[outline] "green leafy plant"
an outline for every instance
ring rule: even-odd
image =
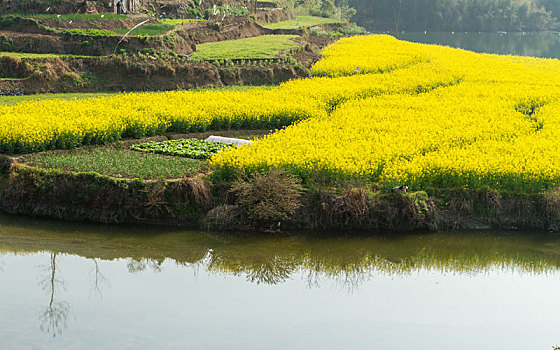
[[[234,145],[207,142],[202,140],[194,139],[181,139],[177,140],[172,140],[160,142],[149,142],[131,146],[132,150],[176,156],[180,156],[197,159],[207,159],[220,151],[228,148],[235,147]]]

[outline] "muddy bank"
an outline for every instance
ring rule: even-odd
[[[529,195],[511,194],[501,194],[491,191],[484,192],[442,191],[437,194],[429,195],[423,191],[411,193],[391,193],[373,192],[367,188],[356,187],[341,191],[333,189],[308,189],[298,196],[296,210],[285,218],[269,217],[265,220],[255,220],[246,202],[231,190],[231,184],[219,182],[212,183],[207,175],[200,174],[191,178],[164,180],[119,179],[93,173],[77,173],[35,168],[19,164],[6,156],[0,159],[0,210],[13,214],[47,217],[64,220],[110,223],[137,223],[173,225],[216,230],[249,230],[268,231],[305,229],[310,230],[334,229],[339,230],[362,230],[372,232],[432,231],[439,230],[484,229],[492,228],[560,231],[560,196],[554,193]]]
[[[54,25],[59,19],[38,20],[13,16],[3,17],[0,23],[0,51],[14,52],[63,54],[97,56],[108,56],[120,51],[134,52],[149,49],[161,52],[174,52],[180,54],[189,54],[196,50],[196,45],[202,43],[247,38],[273,33],[248,17],[235,17],[227,18],[222,21],[212,21],[179,25],[173,30],[161,35],[149,36],[137,36],[131,35],[124,38],[120,35],[100,35],[95,32],[89,33],[75,29],[85,26],[78,21],[71,23],[77,28],[54,29],[45,24]],[[108,24],[110,28],[124,26],[130,28],[136,23],[140,23],[144,17],[136,19],[109,20]],[[101,22],[91,21],[101,26]]]
[[[291,11],[283,9],[274,9],[270,10],[265,10],[257,11],[257,13],[251,13],[257,23],[274,23],[294,19],[295,17]]]
[[[60,33],[48,34],[28,33],[5,31],[0,31],[0,51],[42,54],[77,55],[86,56],[107,56],[123,50],[130,52],[135,52],[147,49],[151,49],[162,52],[174,52],[184,54],[192,53],[195,49],[194,43],[188,41],[179,35],[172,34],[152,37],[130,36],[121,41],[121,36],[92,36],[73,33]]]
[[[236,85],[274,85],[292,79],[307,77],[309,73],[306,68],[279,60],[274,62],[261,62],[254,64],[249,60],[242,63],[218,66],[207,62],[194,62],[182,57],[165,57],[146,55],[144,59],[135,59],[120,57],[92,57],[88,58],[58,57],[35,59],[24,59],[9,57],[0,57],[0,79],[0,91],[19,90],[26,94],[72,92],[119,91],[150,91],[184,89],[207,88]]]

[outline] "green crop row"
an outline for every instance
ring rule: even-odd
[[[199,159],[208,159],[213,155],[224,149],[234,147],[233,145],[206,142],[206,141],[195,139],[180,139],[178,140],[172,140],[160,142],[149,142],[131,146],[131,149],[137,151],[184,157]]]

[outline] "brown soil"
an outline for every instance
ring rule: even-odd
[[[49,13],[80,13],[96,11],[105,12],[105,7],[103,3],[107,0],[97,1],[69,0],[48,1],[50,0],[28,0],[24,1],[18,0],[4,0],[0,2],[0,13],[4,14],[11,13],[47,13],[47,8]]]
[[[0,78],[26,78],[30,73],[30,67],[28,63],[18,58],[6,56],[0,56]]]
[[[273,10],[262,10],[252,14],[255,19],[256,23],[274,23],[287,20],[291,20],[295,18],[292,12],[285,10],[275,9]]]
[[[65,92],[126,91],[144,91],[207,88],[237,85],[273,85],[292,79],[309,76],[307,70],[279,63],[263,67],[248,65],[239,65],[231,67],[217,67],[209,63],[192,62],[182,58],[152,59],[143,60],[135,59],[125,59],[119,56],[114,58],[103,57],[83,58],[68,57],[64,58],[27,59],[7,58],[0,59],[0,77],[15,79],[11,80],[0,80],[0,90],[10,91],[16,88],[21,89],[27,94]]]
[[[270,222],[265,220],[256,225],[254,221],[248,220],[247,208],[230,193],[231,183],[211,183],[201,174],[186,179],[166,180],[146,180],[118,179],[92,173],[76,173],[34,168],[22,165],[10,158],[0,156],[0,209],[9,213],[33,216],[41,216],[65,220],[113,223],[153,223],[215,229],[245,229],[270,231],[271,227],[284,230],[361,230],[371,232],[393,232],[499,228],[507,228],[548,230],[559,232],[560,217],[556,206],[552,207],[550,194],[519,196],[498,199],[488,193],[465,193],[469,196],[476,195],[478,209],[474,211],[471,200],[454,207],[439,207],[437,198],[424,196],[421,203],[417,202],[419,193],[383,193],[369,194],[365,188],[351,188],[339,195],[333,190],[313,190],[299,197],[300,207],[285,220]]]
[[[301,47],[297,50],[293,51],[290,55],[306,67],[311,68],[313,64],[320,60],[322,57],[320,53],[323,48],[333,43],[336,39],[331,38],[322,36],[307,35],[300,38]]]
[[[25,32],[19,25],[10,27],[0,32],[0,51],[86,55],[101,56],[113,54],[116,48],[133,52],[145,49],[151,49],[162,52],[175,52],[181,54],[190,54],[196,49],[196,44],[253,37],[270,33],[270,31],[245,18],[228,18],[221,22],[214,22],[186,25],[167,35],[155,36],[149,38],[133,36],[129,36],[123,40],[120,36],[111,36],[95,37],[83,35],[76,35],[48,32],[39,33],[41,29],[32,25],[26,27],[30,33]],[[116,20],[113,25],[126,25],[126,21],[120,22]],[[76,27],[83,27],[81,23]],[[133,23],[137,23],[136,19]]]
[[[71,29],[102,29],[106,30],[125,29],[129,29],[149,18],[147,15],[134,15],[126,18],[118,19],[99,19],[95,20],[75,18],[71,20],[56,18],[38,18],[39,23],[52,28]],[[155,22],[157,21],[153,20],[151,21]]]

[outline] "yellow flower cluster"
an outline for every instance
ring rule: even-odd
[[[224,129],[270,129],[288,126],[299,120],[322,117],[344,101],[391,93],[425,91],[457,82],[457,76],[445,71],[435,73],[426,66],[418,69],[402,69],[390,76],[381,74],[358,75],[346,77],[294,80],[271,89],[255,89],[244,91],[209,91],[197,92],[179,91],[160,93],[132,93],[86,100],[70,101],[53,100],[23,103],[12,106],[0,106],[0,153],[23,153],[51,149],[76,147],[80,145],[104,143],[126,137],[143,137],[162,133],[166,131],[189,132]]]
[[[212,160],[215,169],[225,171],[236,168],[257,169],[284,167],[304,178],[326,178],[335,182],[349,177],[381,182],[386,187],[406,184],[415,189],[434,187],[493,188],[537,192],[555,185],[560,181],[560,153],[555,150],[560,141],[560,61],[478,54],[451,48],[402,42],[382,36],[343,39],[325,52],[327,58],[317,64],[322,75],[346,75],[350,71],[341,51],[346,51],[351,62],[381,73],[391,59],[391,47],[395,48],[395,62],[409,62],[382,74],[366,74],[362,76],[383,76],[382,84],[388,92],[366,97],[353,95],[326,117],[309,119],[291,126],[247,147],[217,155]],[[455,77],[454,83],[443,84],[437,89],[410,89],[417,81],[434,75]],[[402,84],[399,94],[393,83]],[[404,76],[410,76],[408,89]]]
[[[272,89],[255,89],[244,91],[228,91],[136,93],[79,101],[43,101],[0,107],[0,153],[17,153],[102,143],[126,137],[140,137],[170,131],[185,132],[237,128],[285,128],[249,146],[217,154],[210,162],[217,173],[240,169],[255,170],[276,167],[286,168],[306,179],[322,178],[334,182],[351,178],[380,182],[388,187],[405,183],[413,188],[444,187],[519,189],[535,192],[554,186],[560,181],[560,153],[555,150],[560,141],[560,60],[479,54],[446,47],[403,42],[388,36],[378,35],[343,39],[324,50],[325,58],[314,66],[314,78],[290,81]]]
[[[316,76],[328,76],[333,77],[347,75],[377,73],[382,73],[409,66],[424,61],[429,60],[422,47],[418,47],[412,52],[408,43],[400,41],[391,36],[385,35],[379,35],[374,37],[365,36],[341,39],[334,45],[329,46],[323,50],[322,54],[325,58],[317,63],[313,68],[313,74]],[[375,45],[375,52],[372,52],[372,45]]]
[[[275,128],[289,125],[298,120],[325,114],[324,108],[314,104],[309,104],[304,96],[296,95],[280,89],[254,90],[243,92],[228,92],[212,91],[200,92],[130,93],[115,96],[72,101],[54,100],[21,103],[13,106],[0,106],[0,153],[21,153],[60,148],[70,148],[86,144],[99,144],[127,137],[137,138],[162,133],[166,131],[195,132],[211,129],[252,128]]]

